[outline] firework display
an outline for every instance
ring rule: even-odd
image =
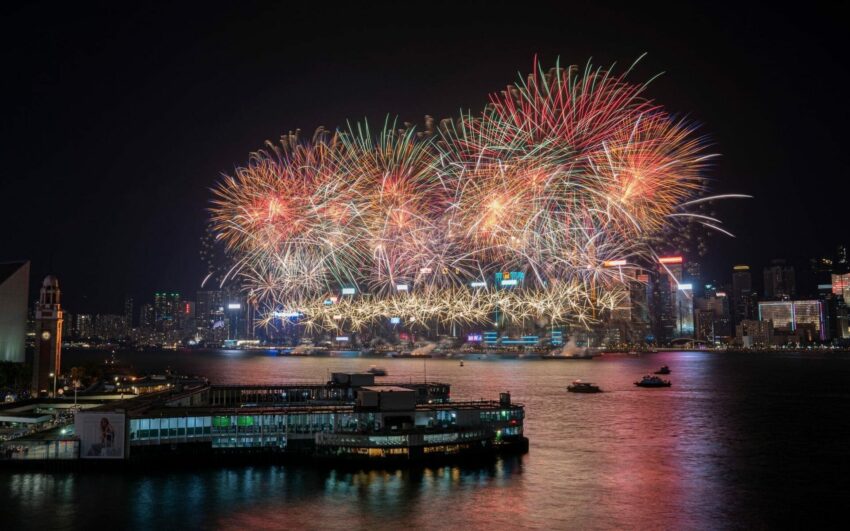
[[[331,133],[320,129],[309,142],[292,135],[258,152],[214,189],[211,225],[233,262],[225,279],[237,279],[268,325],[283,316],[297,315],[308,327],[360,329],[394,316],[414,324],[487,322],[495,310],[507,319],[529,319],[550,323],[589,323],[618,304],[635,267],[655,260],[654,243],[691,223],[718,230],[719,220],[688,210],[707,201],[703,174],[710,156],[690,125],[674,118],[645,96],[646,84],[635,84],[610,69],[574,67],[545,69],[536,63],[532,74],[491,97],[483,112],[435,123],[429,118],[423,131],[389,122],[376,133],[364,123]],[[497,272],[521,272],[521,285],[496,285]]]

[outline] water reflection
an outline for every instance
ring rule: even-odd
[[[500,362],[468,360],[462,368],[454,361],[427,361],[428,379],[451,382],[453,398],[493,397],[504,389],[527,407],[526,431],[531,441],[530,453],[522,458],[500,460],[483,467],[440,467],[412,470],[359,471],[285,466],[262,466],[196,470],[154,470],[143,473],[45,473],[0,471],[3,529],[104,527],[127,528],[444,528],[448,527],[561,528],[659,528],[700,529],[736,526],[754,528],[830,521],[843,518],[845,501],[850,498],[850,463],[844,457],[850,441],[850,357],[781,354],[741,356],[701,353],[665,353],[638,358],[561,362]],[[130,360],[138,366],[171,367],[205,375],[218,382],[319,380],[329,371],[364,370],[375,360],[353,358],[293,359],[236,351],[203,354],[143,353]],[[633,381],[665,364],[672,368],[672,389],[636,389]],[[387,360],[391,382],[423,378],[420,360]],[[577,377],[596,382],[607,392],[597,395],[568,395],[563,387]]]

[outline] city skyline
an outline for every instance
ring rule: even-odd
[[[780,259],[760,271],[740,263],[731,268],[731,279],[721,282],[703,280],[700,265],[680,256],[660,257],[656,268],[640,269],[619,289],[626,289],[616,306],[600,315],[600,322],[535,324],[524,319],[503,321],[508,314],[501,309],[491,315],[471,314],[443,326],[453,340],[507,345],[521,339],[527,346],[562,345],[565,337],[581,338],[582,342],[611,349],[623,344],[672,344],[683,341],[722,346],[843,345],[850,336],[846,302],[850,293],[850,268],[843,247],[834,261],[812,260],[800,270]],[[332,327],[292,326],[314,311],[345,314],[348,303],[325,300],[322,309],[275,312],[275,316],[264,316],[237,290],[206,289],[191,293],[157,292],[137,303],[133,298],[124,299],[123,314],[96,314],[64,311],[65,337],[69,344],[119,344],[125,346],[183,345],[187,346],[218,345],[225,340],[257,340],[267,345],[286,344],[308,339],[325,342],[341,334],[358,336],[344,339],[346,344],[367,344],[373,339],[396,341],[443,341],[439,322],[414,323],[400,306],[396,306],[393,315],[358,325],[337,321]],[[496,273],[493,291],[486,297],[496,297],[500,305],[512,300],[512,291],[525,291],[522,273]],[[485,287],[485,281],[469,286],[468,296]],[[364,305],[378,303],[367,295]],[[360,296],[342,293],[341,299]],[[744,338],[757,329],[755,338]],[[761,335],[765,325],[770,335]],[[610,267],[624,267],[623,262]],[[528,296],[538,297],[533,290]]]

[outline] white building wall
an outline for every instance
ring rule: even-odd
[[[30,262],[23,262],[17,270],[4,280],[0,280],[0,361],[7,361],[23,363],[25,359],[25,346],[29,280]]]

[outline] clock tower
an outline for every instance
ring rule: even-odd
[[[33,396],[53,395],[55,391],[56,380],[61,369],[61,345],[63,314],[60,303],[60,292],[58,280],[52,275],[48,275],[44,280],[41,288],[39,301],[36,307],[36,339],[33,363],[33,373],[32,390]]]

